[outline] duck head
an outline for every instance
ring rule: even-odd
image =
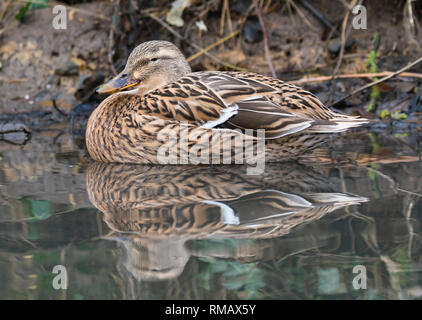
[[[170,42],[164,41],[148,41],[139,45],[132,51],[122,72],[112,79],[98,88],[97,92],[101,94],[106,93],[112,93],[128,89],[130,93],[135,94],[142,95],[150,91],[167,84],[175,81],[191,72],[191,69],[183,54],[175,45]]]

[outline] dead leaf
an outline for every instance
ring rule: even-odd
[[[76,13],[74,9],[72,9],[71,11],[70,9],[69,16],[69,21],[72,21],[74,18],[75,17],[75,13]]]
[[[86,62],[83,60],[77,57],[71,57],[71,61],[78,66],[79,73],[81,73],[85,71],[86,67]]]
[[[4,55],[3,56],[3,59],[6,60],[10,58],[17,50],[18,45],[17,44],[16,42],[12,41],[11,41],[6,44],[0,47],[0,54]]]
[[[182,27],[184,24],[184,22],[182,18],[183,11],[186,7],[190,5],[190,0],[177,0],[172,3],[172,6],[170,10],[167,14],[166,17],[166,21],[170,24],[178,27]]]

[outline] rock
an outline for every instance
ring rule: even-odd
[[[414,96],[411,100],[409,104],[409,112],[412,113],[418,112],[422,112],[422,95],[421,93],[422,89],[422,85],[420,88],[419,86],[418,92],[416,92]]]
[[[341,46],[341,39],[339,38],[335,38],[329,42],[328,49],[328,51],[332,54],[336,54],[336,55],[340,52]],[[352,39],[350,38],[346,40],[345,47],[346,50],[350,48],[354,45],[355,41]]]
[[[245,41],[250,43],[254,43],[262,41],[263,37],[263,34],[260,23],[258,18],[254,16],[249,16],[244,24],[243,33]]]
[[[30,131],[24,124],[20,123],[7,122],[7,123],[2,124],[1,122],[0,125],[0,140],[1,140],[14,144],[20,144],[18,145],[24,144],[29,139],[30,135]]]
[[[396,82],[398,83],[394,83],[393,88],[401,92],[409,93],[410,92],[416,87],[416,84],[411,82]]]
[[[60,85],[60,77],[58,75],[54,74],[52,74],[49,78],[47,82],[47,85],[53,86],[57,86]]]
[[[251,4],[252,4],[252,0],[244,0],[242,1],[234,1],[234,2],[231,6],[230,11],[240,15],[244,15],[247,14]]]
[[[70,56],[62,55],[56,59],[55,69],[55,73],[56,75],[65,76],[69,76],[78,75],[79,68],[78,65],[73,62]]]

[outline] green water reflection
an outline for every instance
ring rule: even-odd
[[[36,137],[26,146],[0,145],[0,299],[420,299],[422,295],[422,231],[422,165],[420,160],[420,136],[395,138],[372,134],[346,137],[340,145],[347,148],[340,151],[334,142],[329,152],[317,153],[318,165],[306,165],[293,163],[267,164],[263,176],[248,176],[243,166],[181,167],[143,166],[95,163],[88,160],[67,135],[61,136],[52,143],[50,137]],[[65,265],[69,279],[68,290],[55,290],[52,285],[55,265]],[[356,290],[353,286],[355,265],[364,265],[367,271],[367,289]]]

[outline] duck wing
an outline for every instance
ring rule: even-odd
[[[180,122],[186,122],[192,125],[207,128],[213,128],[226,121],[237,113],[238,106],[235,104],[226,103],[216,91],[204,82],[204,78],[194,73],[192,73],[170,84],[163,86],[140,97],[136,96],[132,102],[132,110],[141,115],[150,116],[154,116],[166,120],[176,120]]]
[[[182,121],[197,126],[205,128],[222,128],[239,129],[248,134],[254,134],[257,129],[265,129],[265,138],[273,139],[299,132],[309,128],[312,132],[336,132],[343,131],[350,127],[360,125],[363,121],[354,117],[338,114],[325,107],[316,97],[307,91],[279,80],[269,77],[252,73],[206,71],[208,72],[198,72],[185,76],[174,82],[159,88],[137,99],[142,99],[134,104],[137,113],[154,116],[162,119]],[[247,129],[252,129],[248,133]]]
[[[224,100],[228,104],[237,104],[239,109],[237,114],[224,123],[223,127],[250,129],[266,129],[266,138],[276,138],[305,130],[317,133],[325,133],[342,132],[352,127],[356,127],[368,122],[367,119],[341,114],[333,111],[328,108],[313,94],[299,87],[268,76],[247,72],[204,72],[207,85],[213,88]]]

